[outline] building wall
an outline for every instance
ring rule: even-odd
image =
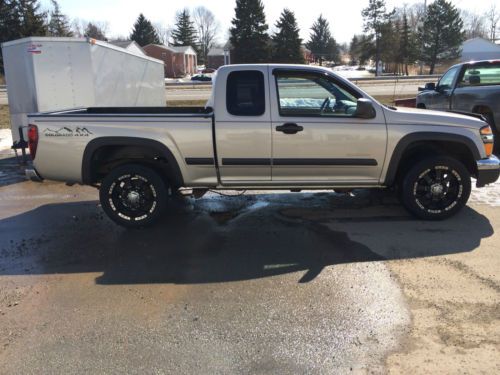
[[[224,56],[222,55],[215,55],[211,56],[208,56],[207,67],[207,68],[216,69],[224,65]]]
[[[155,45],[148,45],[142,48],[148,57],[149,56],[163,61],[164,63],[165,77],[172,78],[174,77],[173,62],[173,54],[172,52]]]
[[[190,75],[196,74],[196,55],[186,54],[182,52],[176,53],[160,46],[152,45],[148,45],[142,48],[148,56],[164,61],[165,67],[165,77],[170,78],[179,78],[189,74]]]

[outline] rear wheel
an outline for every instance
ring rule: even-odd
[[[141,165],[133,164],[127,164],[113,169],[103,180],[100,189],[100,201],[103,209],[110,219],[120,225],[130,228],[137,228],[149,226],[155,223],[160,217],[166,207],[168,192],[164,182],[158,174],[152,169]]]
[[[405,208],[416,217],[426,220],[442,220],[451,217],[460,211],[466,204],[470,196],[471,190],[471,178],[470,174],[464,165],[457,160],[449,157],[441,156],[436,156],[424,160],[412,167],[404,177],[402,181],[401,192],[401,200]]]

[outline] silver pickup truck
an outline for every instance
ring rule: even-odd
[[[423,88],[417,98],[416,104],[417,108],[450,111],[448,110],[481,114],[492,127],[494,134],[498,135],[500,120],[500,60],[487,60],[463,63],[452,66],[441,78],[437,84],[429,83]],[[495,148],[500,148],[498,142]]]
[[[471,190],[471,176],[475,178],[479,187],[497,181],[500,171],[500,161],[492,155],[493,137],[491,127],[480,118],[451,113],[395,108],[382,105],[348,81],[323,68],[295,65],[240,65],[220,67],[214,84],[212,97],[204,108],[88,108],[30,115],[28,135],[33,167],[26,172],[34,180],[48,179],[98,187],[103,210],[118,224],[129,227],[148,226],[158,219],[167,207],[169,196],[182,187],[190,187],[200,194],[209,189],[285,189],[289,190],[316,189],[395,188],[404,206],[418,218],[436,220],[453,216],[467,203]]]

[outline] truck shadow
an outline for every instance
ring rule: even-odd
[[[381,204],[380,198],[371,193],[359,198],[320,193],[316,194],[289,194],[247,195],[237,198],[211,197],[196,201],[188,199],[180,203],[155,227],[138,231],[130,231],[120,228],[109,222],[95,202],[47,205],[11,218],[0,220],[0,275],[17,275],[103,272],[95,281],[102,285],[165,283],[181,284],[216,283],[256,279],[300,271],[297,282],[312,281],[324,268],[340,264],[426,257],[468,252],[478,249],[482,239],[492,236],[494,231],[488,219],[473,209],[467,207],[459,216],[443,222],[423,222],[414,220],[395,203]]]

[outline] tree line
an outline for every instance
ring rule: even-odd
[[[394,73],[409,74],[409,66],[418,62],[429,67],[429,74],[434,73],[436,65],[443,61],[455,59],[459,56],[461,43],[466,39],[479,36],[492,40],[497,39],[500,11],[493,4],[488,11],[481,15],[458,9],[449,0],[436,0],[426,8],[421,4],[399,7],[387,11],[385,0],[367,0],[367,7],[363,9],[364,33],[354,35],[349,45],[339,45],[332,35],[329,21],[320,14],[311,27],[308,41],[302,41],[296,17],[292,10],[285,8],[274,25],[274,32],[270,33],[262,0],[236,0],[235,13],[230,25],[228,45],[233,63],[305,63],[304,45],[320,65],[326,60],[336,64],[342,62],[341,54],[349,55],[351,65],[364,65],[369,61],[375,61],[377,67],[382,60]],[[89,37],[107,41],[107,23],[91,22],[75,19],[71,23],[69,17],[63,14],[57,1],[51,0],[52,6],[48,11],[41,8],[38,0],[0,0],[0,43],[28,36],[66,36]],[[205,63],[210,49],[218,45],[219,24],[211,11],[202,6],[193,10],[183,9],[176,14],[175,25],[171,27],[153,23],[141,13],[132,26],[131,35],[119,39],[132,39],[142,46],[149,44],[161,44],[177,46],[191,46],[197,51],[200,63]],[[0,54],[0,72],[3,67]]]
[[[384,61],[386,66],[391,65],[391,72],[409,75],[408,66],[417,62],[430,68],[428,74],[434,74],[436,65],[442,62],[452,61],[460,56],[462,43],[467,39],[478,37],[495,41],[500,20],[500,12],[493,3],[490,8],[484,15],[478,15],[455,7],[451,1],[443,0],[437,0],[426,7],[422,4],[416,4],[410,7],[406,6],[396,8],[390,11],[386,9],[385,0],[369,0],[368,5],[362,12],[364,23],[364,34],[354,35],[349,46],[349,53],[352,65],[363,65],[369,60],[374,60],[377,67],[379,61]]]

